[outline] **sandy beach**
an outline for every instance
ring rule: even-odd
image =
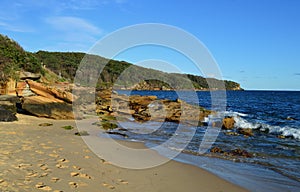
[[[0,189],[2,192],[7,191],[52,191],[57,192],[80,191],[99,192],[108,191],[131,192],[145,191],[154,192],[164,191],[181,192],[183,191],[188,192],[204,191],[211,192],[232,192],[236,191],[240,192],[246,190],[228,182],[208,172],[193,166],[172,161],[158,167],[142,170],[134,170],[121,168],[117,167],[95,155],[87,146],[83,141],[81,137],[74,135],[77,129],[68,130],[61,128],[64,126],[75,126],[75,122],[71,120],[54,120],[22,115],[18,115],[19,121],[7,123],[0,122],[0,143],[1,147],[0,156]],[[135,147],[142,147],[140,143],[128,143],[128,145],[138,145]],[[50,126],[38,126],[43,123],[53,124]]]

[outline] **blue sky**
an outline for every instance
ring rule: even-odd
[[[145,23],[161,23],[176,26],[192,34],[205,44],[216,60],[221,70],[224,79],[238,81],[245,89],[300,90],[300,1],[296,0],[177,0],[80,0],[0,0],[0,33],[9,36],[21,44],[26,50],[34,52],[39,50],[58,51],[81,51],[86,52],[99,40],[115,30],[131,25]],[[184,60],[166,53],[165,57],[161,57],[162,51],[151,48],[147,51],[143,50],[119,55],[118,59],[134,62],[150,57],[157,57],[161,59],[172,58],[171,62],[183,72],[188,73],[199,74]]]

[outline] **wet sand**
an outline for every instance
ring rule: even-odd
[[[206,171],[194,166],[181,163],[174,161],[170,161],[158,167],[140,170],[127,169],[118,167],[99,157],[93,153],[79,136],[75,136],[76,128],[72,130],[66,130],[61,127],[70,125],[75,127],[75,122],[71,120],[54,120],[22,115],[18,115],[19,121],[8,123],[0,122],[0,191],[52,191],[57,192],[61,191],[68,192],[76,191],[89,192],[104,192],[108,191],[129,192],[138,192],[142,191],[149,192],[194,192],[198,191],[209,192],[241,192],[247,190],[226,181]],[[125,142],[124,144],[136,148],[140,148],[145,147],[139,143]],[[43,123],[49,123],[53,126],[38,126]],[[158,155],[154,151],[153,155]]]

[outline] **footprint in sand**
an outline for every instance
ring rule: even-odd
[[[48,173],[43,173],[38,177],[44,177],[48,176]]]
[[[102,186],[103,186],[110,189],[114,189],[116,188],[112,185],[108,184],[104,182],[103,184],[102,182]]]
[[[42,151],[38,150],[34,151],[39,154],[46,154]]]
[[[0,181],[0,186],[6,187],[9,186],[9,183],[6,181],[2,179]]]
[[[56,177],[52,177],[51,180],[51,182],[57,183],[60,179]]]
[[[73,168],[77,170],[82,170],[82,168],[78,166],[73,165]]]
[[[64,169],[69,167],[70,166],[60,164],[56,164],[56,167],[60,169]]]
[[[36,172],[30,172],[32,173],[27,173],[26,177],[25,175],[26,178],[31,178],[39,176],[38,175],[38,173]]]
[[[79,176],[79,177],[87,179],[92,179],[92,177],[87,174],[76,172],[72,172],[70,173],[71,177],[75,177]]]
[[[119,182],[122,184],[127,185],[129,182],[122,179],[118,179],[118,183]]]
[[[68,163],[70,161],[64,158],[61,159],[57,160],[57,162],[66,163]]]
[[[80,174],[79,177],[87,179],[92,179],[92,177],[87,174]]]
[[[57,154],[50,154],[47,156],[58,158],[60,156]]]
[[[71,177],[75,177],[80,175],[80,173],[76,172],[72,172],[70,173]]]
[[[32,164],[30,164],[22,163],[18,165],[14,168],[21,169],[23,169],[21,170],[26,169],[32,166]]]
[[[46,185],[42,182],[39,183],[34,186],[38,189],[46,191],[51,191],[52,189],[52,188]]]
[[[79,187],[78,186],[78,183],[74,182],[69,182],[70,187],[75,188]]]

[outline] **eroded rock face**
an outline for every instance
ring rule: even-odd
[[[37,95],[35,93],[31,91],[29,85],[28,86],[27,82],[23,81],[22,82],[18,82],[16,88],[16,90],[17,96],[22,97],[26,97],[33,96]]]
[[[36,116],[57,119],[74,119],[74,116],[72,108],[72,104],[67,103],[61,100],[51,98],[47,98],[42,96],[30,96],[32,97],[27,97],[23,98],[22,109]]]
[[[51,99],[57,99],[62,100],[68,103],[72,103],[73,101],[73,97],[72,93],[61,90],[58,89],[53,87],[45,86],[41,84],[31,80],[28,80],[26,81],[29,86],[31,91],[40,96],[42,96]]]

